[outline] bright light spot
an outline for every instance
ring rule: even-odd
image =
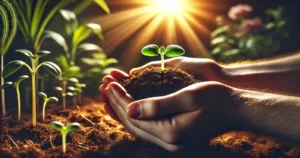
[[[183,5],[181,1],[182,0],[157,0],[156,4],[159,9],[161,12],[170,13],[174,13],[178,12],[182,9],[182,5]]]

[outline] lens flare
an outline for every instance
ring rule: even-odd
[[[217,8],[212,8],[209,2],[204,0],[117,0],[113,0],[108,4],[113,8],[128,8],[126,9],[121,9],[108,15],[93,17],[91,20],[102,25],[105,38],[102,44],[108,55],[111,55],[112,51],[114,56],[120,56],[120,63],[124,69],[128,69],[132,67],[137,66],[143,57],[139,51],[147,44],[168,45],[173,44],[184,45],[188,56],[199,57],[206,57],[211,58],[205,46],[203,41],[209,41],[211,31],[202,22],[213,24],[216,16],[213,11]],[[212,11],[208,11],[210,8]]]

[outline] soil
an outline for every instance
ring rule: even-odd
[[[24,109],[22,115],[21,121],[16,121],[17,118],[15,109],[8,111],[8,117],[1,119],[0,138],[0,157],[83,157],[115,157],[146,158],[169,157],[173,158],[182,157],[207,157],[211,158],[228,157],[232,158],[263,157],[272,157],[276,158],[289,157],[300,157],[300,146],[294,143],[283,140],[246,131],[230,131],[212,139],[204,145],[199,145],[187,150],[177,153],[170,153],[159,147],[136,138],[127,132],[120,123],[110,118],[103,109],[103,105],[98,98],[84,98],[82,102],[83,106],[74,107],[67,110],[61,110],[62,105],[53,104],[47,105],[46,118],[44,121],[39,114],[37,127],[31,128],[31,116],[30,109]],[[159,69],[154,67],[137,73],[128,80],[122,82],[129,91],[134,94],[134,98],[139,98],[139,93],[144,96],[147,95],[155,96],[168,94],[196,82],[201,81],[192,75],[179,69],[167,68],[164,72],[164,76],[161,80]],[[48,124],[53,121],[60,121],[66,124],[73,122],[80,122],[82,131],[69,133],[67,139],[67,153],[63,155],[61,147],[61,134],[51,129]],[[161,83],[163,83],[163,87],[168,87],[172,89],[171,91],[156,92],[161,88]],[[142,82],[150,83],[151,88],[147,88]],[[135,83],[138,88],[132,87]],[[134,89],[140,92],[133,93]],[[177,83],[180,86],[176,87]]]
[[[183,88],[198,82],[200,82],[200,79],[187,72],[177,68],[166,67],[164,71],[163,70],[162,72],[160,67],[151,67],[140,70],[136,73],[132,75],[127,79],[123,80],[120,82],[121,84],[133,98],[137,100],[150,97],[163,96],[177,91]]]

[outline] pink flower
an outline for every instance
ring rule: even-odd
[[[264,25],[261,19],[259,18],[254,18],[252,19],[247,19],[243,21],[242,25],[242,29],[243,29],[247,32],[251,32],[253,33],[261,31],[263,28],[264,30]]]
[[[240,5],[233,6],[228,13],[228,17],[232,20],[238,20],[239,18],[243,18],[248,16],[253,12],[253,8],[251,6],[243,4],[238,4]]]

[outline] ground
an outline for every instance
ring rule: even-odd
[[[36,129],[31,127],[31,119],[30,112],[24,112],[21,121],[16,121],[16,116],[11,114],[12,110],[5,119],[1,119],[0,150],[0,157],[91,157],[95,156],[100,157],[134,157],[138,158],[165,157],[253,157],[300,157],[300,147],[293,143],[245,131],[231,131],[216,137],[207,142],[207,146],[197,147],[194,149],[177,153],[170,153],[156,146],[137,139],[126,131],[122,125],[108,116],[103,109],[103,103],[96,101],[98,99],[85,98],[82,105],[79,108],[73,107],[68,110],[61,110],[61,106],[53,104],[48,106],[46,120],[43,121],[39,115]],[[65,123],[78,122],[83,126],[80,132],[74,132],[70,133],[67,139],[67,153],[62,155],[61,148],[61,137],[59,133],[52,130],[49,126],[50,121],[61,121]]]

